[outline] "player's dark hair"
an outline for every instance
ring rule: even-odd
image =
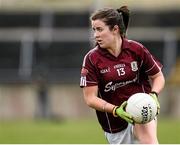
[[[129,13],[130,13],[127,7],[128,6],[123,6],[117,9],[117,10],[110,8],[104,8],[97,11],[92,14],[90,18],[91,20],[95,20],[99,19],[103,21],[105,24],[109,26],[110,30],[112,30],[113,29],[115,25],[119,25],[118,26],[120,30],[120,35],[123,37],[127,36],[126,35],[126,31],[128,27],[129,21],[129,15],[130,17]]]

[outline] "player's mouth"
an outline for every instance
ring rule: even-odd
[[[97,40],[97,42],[100,46],[103,42],[102,40]]]

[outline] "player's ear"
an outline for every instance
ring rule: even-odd
[[[119,29],[118,25],[115,25],[113,28],[113,32],[115,33],[119,33]]]

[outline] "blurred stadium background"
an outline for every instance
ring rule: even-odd
[[[163,71],[166,78],[166,86],[160,96],[161,108],[160,118],[173,118],[176,120],[180,120],[180,66],[180,10],[180,0],[125,0],[72,0],[0,0],[0,121],[35,120],[39,119],[60,121],[65,120],[95,118],[94,111],[85,105],[83,98],[82,91],[79,87],[80,70],[84,55],[92,47],[91,32],[89,22],[89,17],[92,11],[102,7],[112,7],[117,8],[123,5],[128,5],[131,11],[131,19],[128,34],[129,39],[137,40],[143,43],[164,65]],[[0,134],[2,133],[0,127]]]

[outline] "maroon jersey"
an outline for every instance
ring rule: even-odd
[[[126,101],[129,97],[135,93],[140,92],[144,92],[149,93],[151,89],[150,83],[147,75],[154,75],[160,71],[163,66],[156,60],[154,58],[146,48],[141,44],[137,42],[131,40],[123,39],[122,50],[118,57],[116,57],[111,54],[105,49],[98,47],[98,46],[88,52],[84,59],[84,60],[81,72],[81,76],[80,85],[82,87],[98,85],[98,97],[102,98],[108,102],[118,106],[122,104],[122,102]],[[114,117],[111,113],[96,111],[98,119],[104,131],[113,133],[118,132],[126,128],[128,124],[127,122],[119,117]]]

